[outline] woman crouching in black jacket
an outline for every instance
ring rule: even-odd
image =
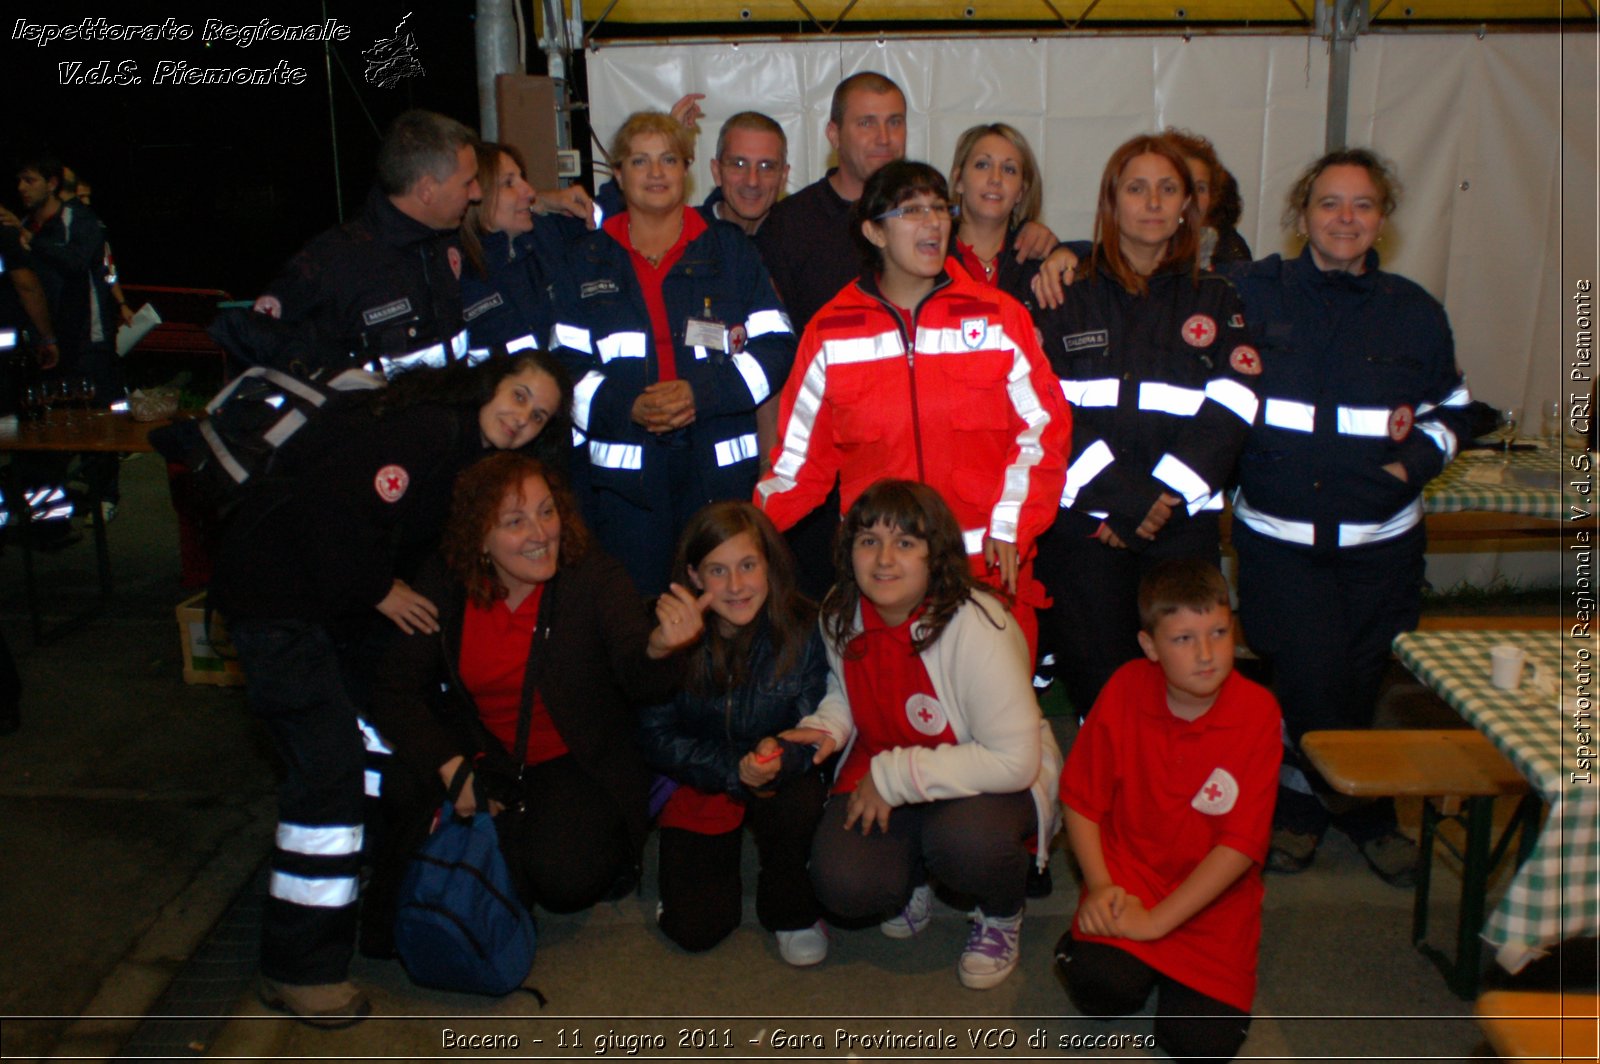
[[[410,810],[408,835],[395,847],[398,863],[385,872],[397,876],[463,761],[473,770],[453,809],[462,816],[481,806],[494,815],[502,849],[524,902],[552,912],[574,912],[631,889],[645,835],[649,776],[638,748],[636,707],[665,697],[679,685],[683,650],[700,638],[703,604],[677,587],[654,602],[654,623],[622,566],[594,546],[560,477],[528,456],[502,453],[472,466],[458,478],[440,564],[429,565],[417,578],[417,588],[438,604],[438,632],[397,636],[374,683],[372,718],[398,755],[384,778],[386,798]]]
[[[660,928],[688,951],[707,951],[734,930],[741,921],[740,851],[744,824],[754,835],[761,862],[757,893],[759,923],[776,934],[780,955],[793,966],[814,965],[826,958],[828,938],[806,869],[811,839],[826,796],[825,779],[811,766],[812,747],[787,748],[774,737],[814,709],[826,687],[827,665],[814,610],[796,591],[791,556],[772,522],[747,502],[722,502],[701,509],[687,524],[677,550],[673,580],[710,599],[703,642],[689,657],[685,687],[675,698],[641,712],[643,748],[650,765],[680,783],[660,814]]]

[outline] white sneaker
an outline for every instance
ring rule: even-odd
[[[787,963],[796,967],[805,967],[820,964],[827,956],[830,944],[825,921],[819,920],[808,929],[775,932],[780,954]]]
[[[963,985],[972,989],[990,989],[1002,983],[1017,965],[1020,953],[1020,929],[1023,913],[1005,919],[988,917],[980,909],[975,912],[966,947],[958,963],[958,977]]]
[[[933,901],[931,887],[925,883],[915,888],[903,909],[895,916],[880,923],[880,929],[885,936],[896,939],[909,939],[925,930],[931,924]]]

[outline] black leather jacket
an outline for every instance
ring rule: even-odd
[[[723,695],[705,696],[681,690],[672,700],[641,710],[641,746],[649,766],[685,784],[713,793],[745,794],[737,764],[760,740],[794,726],[805,715],[813,711],[823,696],[828,668],[820,631],[813,628],[795,665],[781,678],[773,679],[774,650],[764,624],[752,642],[747,684]],[[703,645],[696,653],[709,654]]]

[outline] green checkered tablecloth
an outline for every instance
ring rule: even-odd
[[[1496,451],[1474,450],[1464,452],[1424,489],[1423,502],[1426,513],[1450,513],[1464,511],[1490,511],[1518,514],[1551,520],[1563,520],[1568,516],[1562,490],[1566,479],[1562,474],[1569,471],[1558,447],[1545,446],[1538,450],[1511,452],[1508,456]]]
[[[1501,964],[1514,971],[1547,948],[1575,936],[1593,936],[1600,928],[1600,764],[1594,763],[1595,721],[1587,701],[1579,703],[1575,680],[1592,672],[1596,651],[1595,639],[1575,639],[1560,632],[1443,630],[1402,633],[1393,644],[1400,661],[1493,742],[1530,782],[1550,808],[1532,855],[1521,866],[1485,926],[1483,937],[1497,948]],[[1556,687],[1539,690],[1529,670],[1520,691],[1506,692],[1490,683],[1489,650],[1498,643],[1520,646]],[[1592,699],[1592,679],[1582,693]]]

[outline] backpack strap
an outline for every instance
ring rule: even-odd
[[[453,807],[457,803],[467,781],[471,777],[473,770],[473,761],[464,757],[447,787],[447,798]]]

